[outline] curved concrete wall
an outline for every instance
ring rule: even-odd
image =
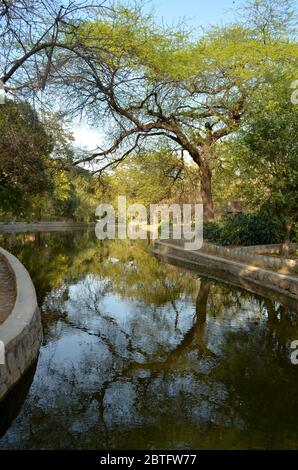
[[[6,258],[7,262],[15,277],[17,294],[15,304],[11,313],[5,321],[0,326],[0,340],[3,344],[5,349],[5,364],[0,364],[0,401],[4,398],[34,361],[37,357],[42,340],[42,331],[41,320],[37,302],[35,289],[29,274],[23,265],[12,255],[0,247],[0,253]]]

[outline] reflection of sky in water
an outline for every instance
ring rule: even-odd
[[[107,281],[98,279],[88,275],[82,282],[69,288],[68,299],[62,306],[63,310],[67,311],[70,319],[88,327],[89,331],[102,333],[100,334],[108,338],[115,343],[119,355],[119,347],[121,351],[121,356],[128,354],[127,348],[131,352],[138,351],[147,354],[154,354],[163,353],[170,350],[178,344],[192,325],[194,308],[190,299],[179,299],[175,303],[175,311],[170,301],[161,307],[157,307],[132,299],[126,299],[109,291],[105,292]],[[180,314],[176,323],[177,310]]]
[[[147,254],[147,266],[150,261],[156,277],[154,285],[159,285],[158,271],[164,289],[162,302],[131,290],[132,284],[118,290],[112,271],[109,277],[91,270],[80,277],[72,277],[47,293],[42,306],[45,337],[32,387],[19,415],[0,442],[0,448],[222,448],[278,447],[284,443],[296,448],[295,419],[297,412],[297,371],[289,364],[287,346],[291,332],[298,330],[293,314],[280,305],[226,285],[200,278],[196,275],[170,266],[166,268]],[[107,266],[121,267],[118,253],[106,260]],[[173,285],[179,289],[179,295],[172,290]]]

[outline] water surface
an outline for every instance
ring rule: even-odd
[[[0,408],[0,449],[253,449],[298,448],[297,426],[298,406],[298,367],[290,363],[290,342],[298,338],[298,318],[295,312],[270,298],[258,296],[239,288],[159,261],[149,252],[146,242],[118,241],[99,242],[91,231],[82,232],[0,235],[0,244],[18,256],[28,269],[35,284],[42,315],[44,338],[37,363]]]

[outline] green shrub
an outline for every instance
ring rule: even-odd
[[[221,235],[220,222],[212,222],[204,221],[203,232],[204,230],[204,239],[206,239],[211,242],[220,243],[219,240],[221,239]]]
[[[298,245],[298,223],[295,223],[293,227],[291,236],[291,240],[293,243],[297,243]]]
[[[267,212],[260,212],[256,214],[247,214],[243,213],[221,219],[221,220],[214,222],[204,222],[204,238],[211,242],[222,245],[239,245],[248,246],[252,245],[273,244],[281,243],[283,238],[283,231],[281,225],[278,220],[269,215]]]

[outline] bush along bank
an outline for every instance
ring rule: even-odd
[[[258,245],[279,244],[283,242],[284,236],[284,232],[283,227],[279,220],[273,217],[268,212],[260,212],[255,214],[246,213],[242,213],[231,216],[227,216],[217,221],[211,222],[204,222],[204,239],[219,245],[236,245],[249,246]],[[297,243],[298,239],[297,234],[297,225],[292,229],[291,236],[291,241]]]

